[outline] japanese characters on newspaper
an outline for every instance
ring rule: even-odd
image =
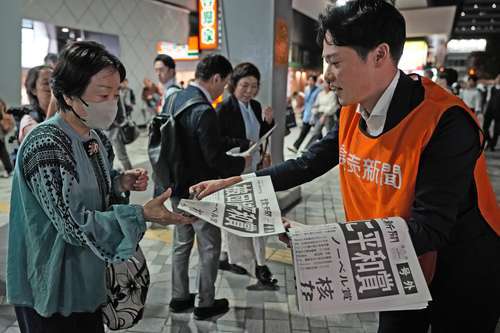
[[[184,199],[180,201],[178,208],[203,220],[227,231],[242,237],[258,237],[279,234],[285,232],[281,218],[281,213],[273,186],[270,177],[255,177],[247,179],[230,187],[214,193],[206,197],[201,201]]]
[[[296,278],[298,310],[307,316],[378,311],[421,309],[426,307],[431,298],[428,288],[411,241],[405,221],[396,217],[350,223],[337,223],[318,226],[308,226],[304,228],[291,228],[290,233]]]

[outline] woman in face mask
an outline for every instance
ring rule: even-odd
[[[58,113],[35,128],[28,134],[20,148],[12,186],[12,202],[10,214],[7,284],[8,302],[14,305],[21,332],[104,332],[100,306],[106,301],[105,288],[105,267],[107,263],[124,261],[133,255],[146,229],[145,221],[166,224],[192,223],[191,219],[168,211],[162,203],[170,196],[170,190],[143,205],[127,205],[129,191],[145,191],[149,177],[144,169],[133,169],[120,174],[112,170],[113,151],[109,142],[100,130],[108,127],[115,118],[119,85],[125,76],[125,70],[120,61],[95,42],[75,42],[64,49],[52,76],[52,87],[58,106]]]

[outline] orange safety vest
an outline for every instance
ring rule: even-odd
[[[425,90],[425,99],[392,129],[375,138],[368,137],[359,129],[360,115],[356,110],[358,105],[345,106],[340,114],[339,133],[339,165],[341,189],[347,221],[352,221],[394,216],[409,218],[415,195],[415,188],[421,155],[428,143],[442,115],[453,106],[459,106],[467,111],[480,127],[475,115],[463,102],[426,78],[422,78],[422,83]],[[500,209],[487,174],[485,157],[482,152],[475,165],[474,173],[479,209],[483,217],[498,235],[500,235]],[[428,284],[435,273],[436,252],[429,252],[418,258]]]

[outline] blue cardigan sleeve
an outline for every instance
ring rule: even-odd
[[[21,158],[23,175],[28,187],[49,219],[52,224],[65,241],[76,246],[87,246],[100,258],[106,262],[116,262],[124,260],[133,255],[146,229],[142,207],[137,205],[112,205],[108,211],[91,210],[85,206],[76,189],[86,179],[80,179],[77,173],[76,162],[71,151],[68,151],[68,146],[59,143],[56,137],[33,133],[25,143]]]

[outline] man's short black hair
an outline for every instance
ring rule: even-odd
[[[173,58],[166,54],[160,54],[155,57],[154,62],[155,64],[157,61],[161,61],[165,66],[169,68],[174,69],[177,67]]]
[[[201,59],[198,64],[196,68],[195,74],[195,78],[203,81],[207,81],[216,74],[220,75],[222,79],[225,79],[228,75],[232,73],[233,69],[231,64],[228,59],[221,55],[217,54],[210,54]]]
[[[235,90],[238,83],[242,78],[251,76],[256,78],[259,85],[260,85],[260,73],[257,67],[251,63],[245,62],[246,63],[241,63],[236,66],[233,71],[228,86],[228,91],[232,94]]]
[[[438,76],[438,78],[443,79],[444,79],[447,81],[447,85],[450,86],[456,82],[458,81],[458,73],[455,69],[451,68],[443,68],[445,69],[439,71]]]
[[[326,40],[326,42],[338,46],[344,46],[352,48],[357,52],[359,56],[365,60],[368,53],[383,42],[389,44],[391,56],[396,65],[402,56],[404,45],[406,38],[406,30],[404,18],[398,10],[392,5],[383,0],[354,0],[348,2],[342,6],[331,6],[327,8],[326,12],[319,15],[319,26],[317,40],[322,47],[327,31],[332,35],[333,40]]]
[[[81,97],[89,84],[92,77],[99,72],[107,67],[111,67],[118,71],[120,78],[120,83],[126,76],[126,72],[125,68],[119,59],[107,51],[104,46],[96,42],[90,41],[78,41],[70,44],[65,47],[61,53],[59,60],[53,72],[51,83],[52,91],[57,101],[61,111],[71,110],[70,106],[66,104],[63,95]]]

